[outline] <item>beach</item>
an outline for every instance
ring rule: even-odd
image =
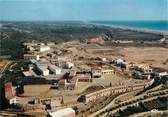
[[[120,29],[125,30],[138,32],[147,33],[155,34],[162,35],[167,37],[168,35],[168,29],[166,28],[163,30],[159,30],[158,28],[158,30],[150,28],[148,28],[142,27],[144,28],[140,27],[133,27],[125,25],[120,24],[116,25],[114,24],[106,23],[106,20],[103,24],[103,20],[102,22],[98,22],[94,21],[96,22],[89,22],[89,24],[97,25],[102,26],[107,26],[111,27],[115,29]],[[168,28],[167,23],[165,27],[167,26]],[[132,23],[134,23],[133,21]]]

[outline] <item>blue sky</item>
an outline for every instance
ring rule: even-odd
[[[168,0],[0,0],[0,20],[4,20],[23,21],[36,20],[49,21],[49,20],[53,21],[78,20],[86,21],[95,20],[168,20]]]

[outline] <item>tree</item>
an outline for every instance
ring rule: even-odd
[[[61,105],[62,104],[64,104],[64,100],[62,95]]]
[[[112,84],[110,81],[110,86],[111,88]]]

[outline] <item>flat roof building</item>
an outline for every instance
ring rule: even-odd
[[[58,67],[54,65],[50,65],[49,68],[50,71],[57,75],[57,74],[61,74],[61,70],[62,72],[61,68]]]
[[[79,82],[91,82],[92,81],[91,76],[91,74],[87,73],[85,74],[77,74],[76,77],[77,77]]]
[[[59,111],[51,112],[49,113],[51,117],[75,117],[75,110],[74,110],[71,108],[64,108],[66,109],[57,110]]]
[[[38,60],[40,59],[39,55],[31,54],[24,54],[24,59],[29,60],[33,59]]]
[[[39,71],[40,71],[43,76],[45,76],[49,75],[49,70],[46,68],[49,66],[41,64],[37,64],[37,67]]]
[[[114,70],[112,69],[105,68],[97,67],[93,67],[91,71],[92,71],[93,78],[99,78],[103,76],[101,75],[113,74],[114,72]]]
[[[101,74],[104,75],[109,74],[113,74],[114,72],[114,70],[112,69],[102,69]]]
[[[78,79],[75,75],[74,77],[71,78],[73,79],[66,80],[68,79],[63,79],[59,80],[58,84],[59,86],[59,88],[67,89],[68,90],[72,90],[76,88],[78,83]]]

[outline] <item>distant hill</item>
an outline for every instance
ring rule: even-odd
[[[97,38],[103,35],[106,35],[103,37],[108,37],[108,40],[132,40],[136,41],[140,40],[147,41],[154,41],[158,40],[162,38],[162,36],[160,35],[145,33],[136,32],[132,31],[128,31],[120,29],[113,28],[106,26],[101,26],[90,24],[89,24],[82,22],[0,22],[1,26],[1,32],[0,37],[1,35],[1,47],[0,54],[3,55],[14,55],[22,53],[20,52],[21,48],[20,43],[24,41],[38,40],[43,42],[50,41],[58,42],[74,40],[86,41],[86,40],[94,38]]]

